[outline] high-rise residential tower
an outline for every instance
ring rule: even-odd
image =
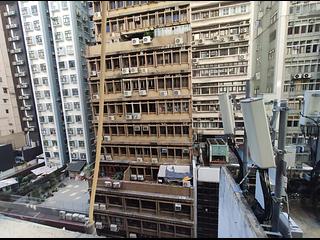
[[[1,63],[0,98],[1,114],[0,135],[6,135],[23,131],[25,133],[27,146],[31,147],[40,146],[41,144],[37,119],[37,114],[33,94],[32,87],[28,65],[27,54],[24,41],[19,9],[17,1],[2,1],[0,4],[1,21],[0,25],[1,35],[0,33]]]
[[[87,85],[87,79],[86,64],[84,56],[85,45],[89,42],[89,35],[88,9],[85,2],[59,1],[45,2],[47,1],[20,1],[19,5],[23,27],[25,40],[27,46],[29,63],[37,106],[38,118],[41,131],[41,136],[46,162],[52,165],[61,166],[73,160],[82,160],[91,161],[90,125],[88,121],[88,102],[86,97],[88,92]]]
[[[251,62],[250,55],[251,40],[250,42],[251,26],[251,5],[250,1],[191,1],[192,17],[191,23],[192,31],[192,75],[193,129],[199,141],[204,141],[208,137],[224,135],[218,99],[219,94],[228,92],[236,102],[241,98],[245,97],[246,83],[250,78],[250,66]],[[240,109],[235,109],[235,121],[236,127],[243,128],[243,121]],[[236,130],[236,140],[241,142],[243,137],[243,130]]]

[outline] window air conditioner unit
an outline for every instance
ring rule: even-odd
[[[105,182],[105,187],[108,188],[112,188],[112,182],[110,181],[105,181],[104,184]]]
[[[167,153],[167,149],[166,148],[162,148],[161,151],[161,153],[166,154]]]
[[[192,63],[196,64],[200,61],[196,58],[193,58],[192,61]]]
[[[109,120],[114,121],[115,120],[115,116],[109,116]]]
[[[246,56],[242,54],[243,55],[238,55],[238,60],[246,60]]]
[[[174,90],[173,93],[174,96],[179,96],[181,94],[180,90]]]
[[[134,131],[140,131],[140,126],[134,126]]]
[[[220,42],[224,42],[225,41],[224,37],[221,37],[219,38]]]
[[[114,232],[118,232],[119,230],[117,225],[115,224],[110,224],[110,231]]]
[[[137,234],[133,233],[130,233],[129,236],[129,238],[137,238]]]
[[[136,21],[140,21],[140,17],[139,16],[135,16],[137,17],[134,17],[135,22]]]
[[[143,126],[143,131],[149,131],[149,127],[147,126]]]
[[[158,159],[156,158],[152,158],[151,161],[153,163],[158,163]]]
[[[103,227],[102,222],[96,222],[95,225],[96,229],[103,229]]]
[[[150,36],[147,36],[143,37],[143,41],[144,45],[146,43],[151,43],[152,40]]]
[[[142,175],[138,175],[137,177],[138,181],[144,181],[144,176]]]
[[[130,73],[129,68],[122,68],[121,72],[123,73],[121,74],[129,74]]]
[[[180,203],[175,203],[175,211],[178,211],[176,212],[181,211],[182,207]]]
[[[140,70],[136,67],[132,67],[131,69],[130,67],[130,73],[138,73],[139,71]]]
[[[91,75],[93,76],[97,76],[97,72],[95,71],[91,71]]]
[[[121,182],[117,181],[116,181],[114,182],[113,183],[113,188],[117,189],[121,188]]]
[[[140,68],[140,72],[143,73],[148,73],[148,68]]]
[[[126,120],[132,120],[132,114],[127,114],[126,116]]]
[[[191,187],[191,185],[190,181],[183,181],[183,187]]]
[[[140,42],[139,38],[133,38],[132,40],[131,38],[132,45],[139,45],[140,43]]]
[[[230,36],[229,39],[229,41],[234,41],[235,40],[234,36]]]
[[[110,155],[106,155],[106,160],[108,161],[112,161],[112,156]]]
[[[72,221],[72,214],[70,213],[66,213],[66,220],[68,221]]]
[[[199,39],[198,42],[199,46],[200,45],[204,44],[204,40],[203,39]]]
[[[160,91],[160,96],[167,96],[167,91]]]
[[[137,175],[132,174],[130,177],[131,180],[133,181],[137,181]]]
[[[301,79],[302,78],[302,74],[296,74],[296,76],[295,74],[293,78],[296,79]]]
[[[124,96],[127,97],[131,97],[132,95],[132,91],[124,91]]]
[[[143,162],[143,158],[139,157],[135,159],[138,161],[136,162]]]
[[[35,131],[35,127],[31,126],[33,127],[29,127],[28,130],[32,132]]]
[[[140,113],[137,113],[133,114],[133,119],[141,119],[141,114]]]
[[[59,211],[59,219],[64,220],[65,220],[66,216],[66,212],[64,211]]]
[[[179,37],[181,38],[175,38],[175,44],[183,44],[183,38]]]
[[[147,91],[145,90],[140,90],[139,93],[140,96],[146,96],[147,95]]]
[[[107,142],[111,141],[111,136],[104,136],[104,141]]]
[[[311,78],[311,74],[305,73],[304,75],[303,73],[303,78]]]

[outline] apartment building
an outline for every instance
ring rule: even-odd
[[[106,43],[106,69],[100,69],[101,44],[101,2],[93,1],[95,34],[97,44],[88,48],[87,57],[90,79],[90,89],[92,100],[93,122],[97,133],[99,106],[99,98],[104,97],[103,139],[98,184],[96,192],[94,216],[98,234],[108,236],[121,237],[194,237],[193,187],[189,181],[182,182],[181,176],[192,176],[191,157],[192,136],[191,81],[191,44],[190,7],[188,2],[176,1],[165,2],[151,1],[106,1],[107,8]],[[105,72],[105,93],[99,93],[101,70]],[[176,176],[174,181],[170,182],[168,174],[169,172]]]
[[[251,31],[251,1],[191,1],[192,17],[191,25],[192,29],[192,86],[193,94],[192,99],[193,105],[192,107],[193,111],[192,115],[194,132],[197,136],[197,140],[205,142],[207,137],[212,137],[224,134],[223,130],[222,121],[220,113],[218,95],[222,93],[228,92],[236,103],[241,98],[245,97],[246,87],[246,83],[250,78],[250,66],[251,62],[250,55],[251,42],[250,37]],[[243,136],[243,119],[240,110],[240,106],[235,107],[236,140],[241,143]]]
[[[302,111],[301,104],[305,90],[320,90],[320,48],[319,44],[320,38],[320,3],[317,1],[293,1],[267,2],[263,1],[254,3],[255,14],[254,16],[256,24],[254,32],[253,51],[255,61],[253,61],[252,69],[253,81],[253,94],[273,94],[275,98],[288,98],[289,109],[290,108],[287,125],[287,144],[291,144],[304,145],[304,139],[299,126],[300,111]]]
[[[0,4],[1,21],[0,26],[0,30],[1,34],[0,38],[1,58],[1,78],[0,82],[1,108],[0,119],[1,117],[0,132],[1,136],[24,131],[26,139],[27,146],[32,147],[40,146],[41,143],[40,138],[35,105],[27,58],[19,12],[18,3],[9,1],[2,1]]]
[[[90,41],[89,21],[87,2],[58,1],[52,2],[38,1],[34,2],[30,1],[24,1],[19,3],[26,45],[27,45],[29,63],[37,106],[38,118],[41,130],[41,138],[43,147],[45,154],[46,163],[56,166],[61,166],[73,160],[82,160],[91,161],[91,146],[92,142],[90,134],[89,109],[87,76],[85,54],[84,56],[85,47]]]

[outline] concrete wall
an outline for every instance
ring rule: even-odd
[[[228,170],[223,166],[220,171],[219,199],[218,236],[220,238],[267,238],[267,237],[255,216],[254,215],[251,210],[242,194],[240,189],[233,179]]]
[[[4,136],[0,136],[0,144],[12,144],[13,149],[17,149],[26,146],[26,141],[25,137],[24,132],[18,132],[20,133],[16,133]]]

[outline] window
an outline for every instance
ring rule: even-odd
[[[70,60],[69,63],[69,67],[71,68],[75,68],[75,61],[74,60]]]
[[[63,33],[61,32],[56,32],[55,35],[55,39],[58,41],[63,40]]]
[[[38,50],[38,55],[40,59],[44,59],[44,50]]]
[[[76,110],[80,110],[80,103],[78,102],[74,102],[74,109]]]
[[[42,45],[42,36],[41,35],[37,35],[36,38],[36,40],[37,44]]]
[[[67,30],[69,31],[65,31],[65,36],[66,40],[72,40],[71,30]]]
[[[61,1],[61,6],[63,10],[69,9],[68,8],[68,2],[66,1]]]
[[[77,79],[76,75],[70,75],[70,79],[72,83],[77,83]]]
[[[83,135],[83,129],[81,128],[77,128],[77,134],[82,135]]]
[[[31,11],[32,15],[37,16],[38,14],[37,6],[36,5],[32,5],[34,6],[31,6]]]
[[[49,123],[53,123],[54,121],[54,120],[53,116],[48,116],[48,121]]]
[[[79,148],[80,147],[85,147],[85,145],[84,141],[78,141]]]
[[[76,122],[81,122],[81,115],[75,115],[75,118]]]
[[[25,8],[22,8],[21,12],[23,16],[25,15],[29,15],[29,11],[28,7],[23,7]]]
[[[65,47],[58,47],[57,50],[59,56],[65,55],[66,54],[66,50]]]
[[[31,64],[32,73],[36,73],[39,72],[39,65],[35,64],[33,64],[32,66]]]
[[[72,123],[73,121],[73,116],[66,116],[66,119],[67,123]]]
[[[34,30],[38,30],[39,32],[40,28],[40,24],[39,20],[37,20],[33,22],[34,26]]]
[[[46,72],[47,68],[46,70],[46,64],[40,64],[40,68],[42,72]]]
[[[36,59],[35,52],[36,51],[29,51],[29,58],[32,59]]]
[[[44,85],[48,85],[48,78],[47,77],[43,77],[42,80],[42,81]]]
[[[46,90],[45,92],[44,90],[44,96],[48,98],[50,97],[50,91]]]
[[[34,37],[26,37],[27,46],[28,45],[34,45],[35,44],[35,40]]]
[[[5,111],[8,115],[9,112],[9,109],[5,109]]]
[[[243,13],[247,12],[247,6],[245,5],[241,5],[241,13]]]
[[[49,111],[52,111],[52,107],[51,103],[47,103],[46,105],[46,109]]]
[[[78,96],[79,94],[78,89],[72,89],[72,95],[74,96]]]
[[[24,23],[25,31],[32,31],[33,30],[32,23],[30,22],[26,22]]]
[[[67,54],[72,55],[74,54],[73,46],[67,46]]]
[[[66,16],[63,16],[63,21],[64,25],[70,25],[70,19],[68,15],[64,15]]]
[[[69,96],[69,90],[67,89],[63,89],[62,92],[63,96]]]
[[[60,61],[62,62],[59,62],[59,68],[62,69],[66,69],[66,66],[64,61]]]
[[[3,99],[3,102],[6,103],[8,102],[8,99]]]
[[[229,8],[224,8],[222,14],[223,16],[228,15],[229,15]]]

